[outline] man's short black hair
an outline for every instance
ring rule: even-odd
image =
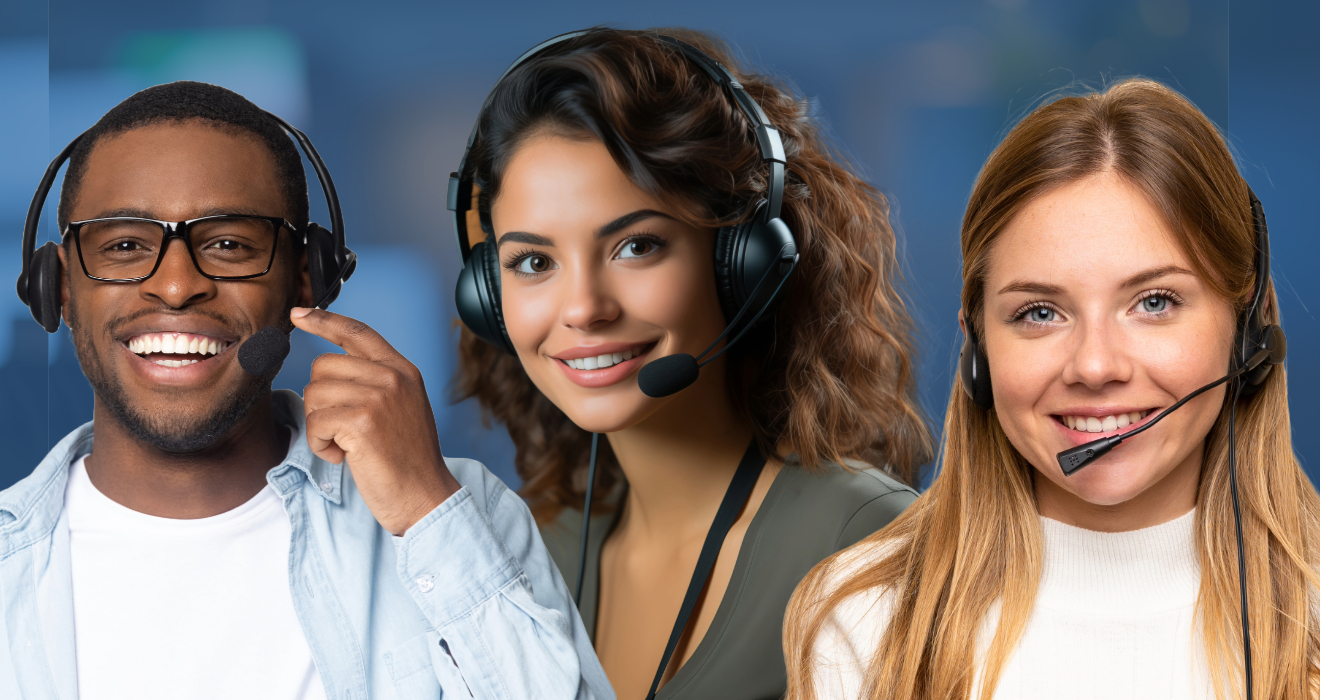
[[[224,130],[236,130],[256,137],[273,155],[284,196],[291,210],[292,222],[303,231],[308,223],[308,197],[306,176],[297,146],[274,119],[247,99],[226,88],[194,81],[179,81],[148,88],[134,94],[110,110],[89,130],[71,154],[61,193],[58,215],[61,230],[69,221],[89,155],[100,139],[150,125],[201,120]],[[294,249],[300,249],[302,241],[298,239]]]

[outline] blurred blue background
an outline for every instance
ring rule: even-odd
[[[140,88],[181,78],[212,82],[234,89],[307,131],[330,166],[341,194],[350,241],[362,263],[334,309],[372,324],[423,370],[447,455],[476,457],[515,487],[511,445],[502,428],[484,428],[475,404],[447,404],[456,343],[451,291],[459,263],[444,188],[484,95],[507,64],[530,45],[558,33],[599,23],[631,28],[679,25],[712,31],[731,42],[751,66],[780,75],[813,101],[833,136],[865,176],[892,198],[911,299],[921,324],[923,401],[938,422],[949,394],[958,345],[959,223],[972,182],[986,156],[1014,121],[1051,92],[1080,80],[1097,86],[1109,79],[1139,74],[1162,80],[1187,95],[1229,134],[1249,181],[1266,205],[1273,236],[1274,270],[1292,350],[1289,364],[1295,446],[1308,469],[1320,469],[1320,435],[1304,426],[1320,424],[1320,408],[1303,398],[1320,387],[1320,370],[1304,361],[1320,349],[1320,276],[1307,272],[1320,256],[1309,208],[1316,200],[1320,146],[1313,124],[1320,104],[1320,50],[1307,34],[1320,20],[1320,5],[1266,1],[1234,6],[1219,0],[1101,0],[1058,3],[1039,0],[937,0],[929,2],[674,2],[626,7],[618,3],[387,3],[203,0],[198,2],[55,0],[3,4],[0,14],[0,230],[9,231],[10,253],[0,257],[0,280],[16,280],[22,218],[42,170],[54,154],[113,105]],[[0,488],[27,474],[54,442],[91,415],[91,396],[65,331],[47,338],[11,292],[0,291],[0,439],[7,448],[0,464]],[[295,332],[294,349],[276,386],[302,388],[313,356],[331,347]],[[324,206],[313,189],[313,219],[325,222]]]

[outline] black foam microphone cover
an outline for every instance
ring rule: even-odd
[[[695,358],[690,354],[680,353],[659,358],[642,367],[638,376],[639,387],[645,395],[654,398],[661,398],[678,392],[694,383],[699,375],[699,367]]]
[[[290,352],[290,344],[288,334],[278,327],[271,326],[262,329],[246,340],[238,349],[238,361],[244,371],[258,377],[273,377],[278,373],[284,360]]]

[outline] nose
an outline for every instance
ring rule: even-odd
[[[1133,363],[1128,348],[1130,344],[1124,341],[1122,331],[1115,323],[1103,321],[1080,322],[1072,352],[1064,368],[1062,379],[1069,384],[1079,384],[1093,390],[1099,390],[1111,382],[1127,382],[1133,377]]]
[[[192,261],[186,244],[182,239],[175,238],[168,241],[164,256],[157,270],[152,276],[140,284],[139,292],[144,298],[161,303],[172,308],[181,308],[214,297],[217,290],[216,283],[201,274]]]
[[[1123,341],[1122,332],[1114,322],[1098,321],[1078,323],[1071,356],[1064,367],[1063,380],[1069,384],[1079,384],[1097,392],[1111,382],[1126,382],[1133,377],[1133,362],[1127,348],[1130,344]]]
[[[568,275],[569,279],[560,313],[560,321],[564,326],[581,331],[595,331],[619,318],[621,308],[607,281],[603,279],[603,271],[597,266],[587,264],[573,266],[577,269]]]

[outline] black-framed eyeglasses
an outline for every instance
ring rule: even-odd
[[[73,236],[79,259],[86,276],[94,280],[112,282],[136,282],[150,278],[158,270],[171,238],[178,237],[184,241],[196,268],[203,276],[215,280],[237,280],[254,278],[267,274],[273,265],[280,231],[284,229],[296,233],[298,228],[284,218],[249,215],[216,215],[178,222],[170,222],[134,217],[112,217],[69,222],[63,234]]]

